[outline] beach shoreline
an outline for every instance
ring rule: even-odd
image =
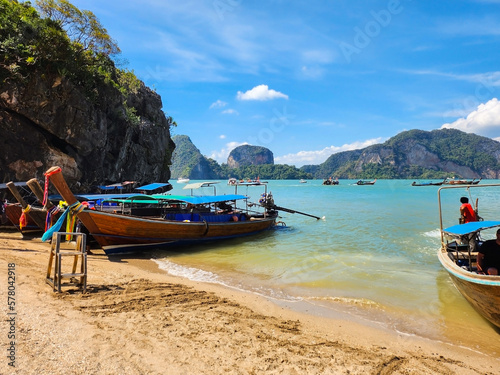
[[[264,297],[215,284],[193,281],[170,275],[163,271],[150,259],[108,257],[99,249],[88,256],[88,292],[84,294],[71,288],[63,288],[63,293],[54,293],[45,280],[50,246],[36,238],[24,240],[18,232],[2,232],[0,236],[0,267],[4,286],[0,286],[0,297],[3,302],[2,341],[5,352],[12,346],[7,334],[11,333],[8,318],[8,270],[14,269],[15,281],[14,368],[6,356],[1,356],[0,373],[11,374],[165,374],[200,374],[209,373],[256,374],[260,373],[291,374],[496,374],[500,363],[498,359],[472,350],[416,337],[411,337],[341,318],[332,319],[306,313],[275,303]]]

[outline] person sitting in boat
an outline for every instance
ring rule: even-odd
[[[477,218],[476,214],[469,201],[467,197],[462,197],[461,196],[460,201],[462,204],[460,208],[460,213],[461,215],[460,220],[460,224],[464,224],[465,223],[478,221]]]
[[[221,202],[217,203],[218,210],[217,213],[220,214],[227,214],[232,213],[233,209],[233,207],[225,202]]]
[[[478,273],[482,274],[491,275],[497,275],[500,268],[500,229],[498,229],[496,233],[496,239],[488,240],[483,243],[480,247],[478,251],[477,262],[477,269]]]

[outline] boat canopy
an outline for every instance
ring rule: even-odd
[[[199,182],[188,184],[183,187],[183,189],[196,189],[204,187],[209,187],[211,186],[219,183],[219,181],[213,181],[211,182]]]
[[[183,202],[195,205],[203,204],[207,204],[230,201],[246,199],[248,198],[247,196],[234,194],[213,196],[187,196],[167,195],[163,195],[160,194],[156,195],[142,195],[130,196],[123,199],[116,198],[108,200],[121,203],[134,203],[154,204],[158,203],[162,201],[170,201]]]
[[[131,193],[109,193],[105,194],[75,194],[76,198],[81,201],[96,201],[100,200],[119,199],[123,199],[131,196]],[[60,195],[56,194],[57,195],[50,195],[48,198],[53,201],[59,201],[64,199]],[[135,197],[142,194],[134,193]]]
[[[461,236],[469,234],[476,233],[483,230],[498,227],[500,227],[500,221],[477,221],[475,222],[470,222],[468,223],[455,225],[445,229],[443,229],[443,233],[454,236]]]
[[[171,185],[170,183],[152,183],[139,187],[135,188],[135,190],[146,191],[152,191],[157,189],[162,188],[166,186]]]

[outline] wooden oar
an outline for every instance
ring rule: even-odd
[[[283,211],[288,212],[293,214],[296,213],[307,216],[312,217],[318,220],[321,218],[313,215],[298,211],[282,207],[274,205],[272,208],[274,209]]]

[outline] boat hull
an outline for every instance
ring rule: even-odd
[[[5,213],[10,222],[23,234],[41,232],[44,230],[44,227],[40,227],[38,224],[45,221],[45,218],[42,213],[33,210],[28,212],[27,216],[27,225],[21,229],[20,226],[20,220],[23,210],[20,204],[11,203],[6,205],[5,209]]]
[[[199,242],[225,239],[254,234],[274,226],[276,218],[272,217],[261,218],[253,220],[233,222],[197,222],[167,220],[159,218],[150,218],[117,214],[91,210],[86,209],[79,213],[78,217],[86,228],[106,253],[128,252],[146,247],[157,247],[175,244]]]
[[[474,308],[480,314],[491,323],[500,328],[500,276],[491,276],[472,273],[457,266],[449,257],[446,250],[439,250],[438,257],[442,265],[449,274],[455,286],[463,296]]]

